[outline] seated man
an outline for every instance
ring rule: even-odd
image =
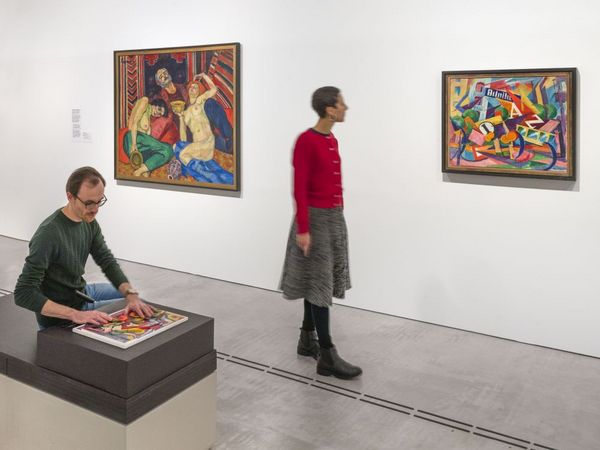
[[[127,298],[127,312],[133,311],[143,317],[151,317],[153,310],[139,298],[138,292],[133,289],[105,242],[99,225],[95,218],[99,209],[107,200],[104,195],[105,179],[93,167],[83,167],[73,171],[66,184],[67,205],[57,210],[41,223],[28,245],[30,250],[14,291],[15,303],[36,313],[38,323],[41,328],[73,322],[79,324],[88,323],[98,325],[107,323],[110,319],[109,315],[96,309],[101,306],[122,298]],[[87,284],[83,277],[86,262],[90,254],[112,284],[107,283]]]

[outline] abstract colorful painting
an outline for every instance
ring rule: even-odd
[[[233,43],[190,47],[119,51],[114,51],[115,103],[115,126],[114,171],[116,179],[201,187],[236,191],[240,190],[240,128],[239,124],[240,74],[240,44]]]
[[[443,101],[442,172],[522,176],[568,180],[575,180],[575,104],[576,68],[562,69],[504,70],[495,71],[443,72]]]
[[[111,314],[112,320],[104,325],[96,325],[86,324],[73,328],[73,332],[117,346],[121,348],[127,348],[145,340],[186,321],[188,317],[162,310],[155,310],[153,316],[149,318],[143,318],[131,311],[128,315],[124,309]]]

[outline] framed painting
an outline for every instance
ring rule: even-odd
[[[155,310],[152,316],[148,318],[143,318],[132,312],[127,314],[125,309],[110,314],[111,321],[103,325],[84,324],[73,328],[73,332],[122,348],[128,348],[165,331],[186,321],[188,317],[163,310]]]
[[[240,43],[188,47],[114,51],[115,140],[114,145],[114,174],[116,179],[190,186],[235,191],[240,191]]]
[[[442,73],[442,171],[449,173],[482,174],[572,180],[576,178],[575,156],[576,68],[571,68],[557,69],[506,70],[484,71],[447,71]]]

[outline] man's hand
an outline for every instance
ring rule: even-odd
[[[296,242],[298,246],[303,252],[304,256],[306,257],[308,256],[311,243],[311,237],[309,232],[305,232],[307,233],[296,234]]]
[[[73,310],[70,319],[73,322],[77,324],[85,324],[87,323],[95,325],[103,325],[111,321],[110,315],[101,311],[85,311]]]
[[[138,295],[134,294],[127,295],[127,304],[126,313],[134,312],[141,317],[148,318],[152,316],[154,309],[149,305],[145,303],[140,299]]]
[[[102,325],[107,323],[112,319],[109,315],[103,312],[94,310],[90,311],[81,311],[55,302],[49,299],[47,299],[42,308],[41,314],[45,316],[69,320],[78,324],[83,324],[87,323],[95,325]]]

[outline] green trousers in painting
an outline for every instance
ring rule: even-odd
[[[172,158],[174,153],[170,145],[160,141],[145,133],[138,132],[136,138],[137,148],[142,155],[144,163],[148,169],[151,171],[169,162]],[[128,157],[130,156],[131,150],[131,131],[128,131],[125,135],[123,141],[123,148]]]

